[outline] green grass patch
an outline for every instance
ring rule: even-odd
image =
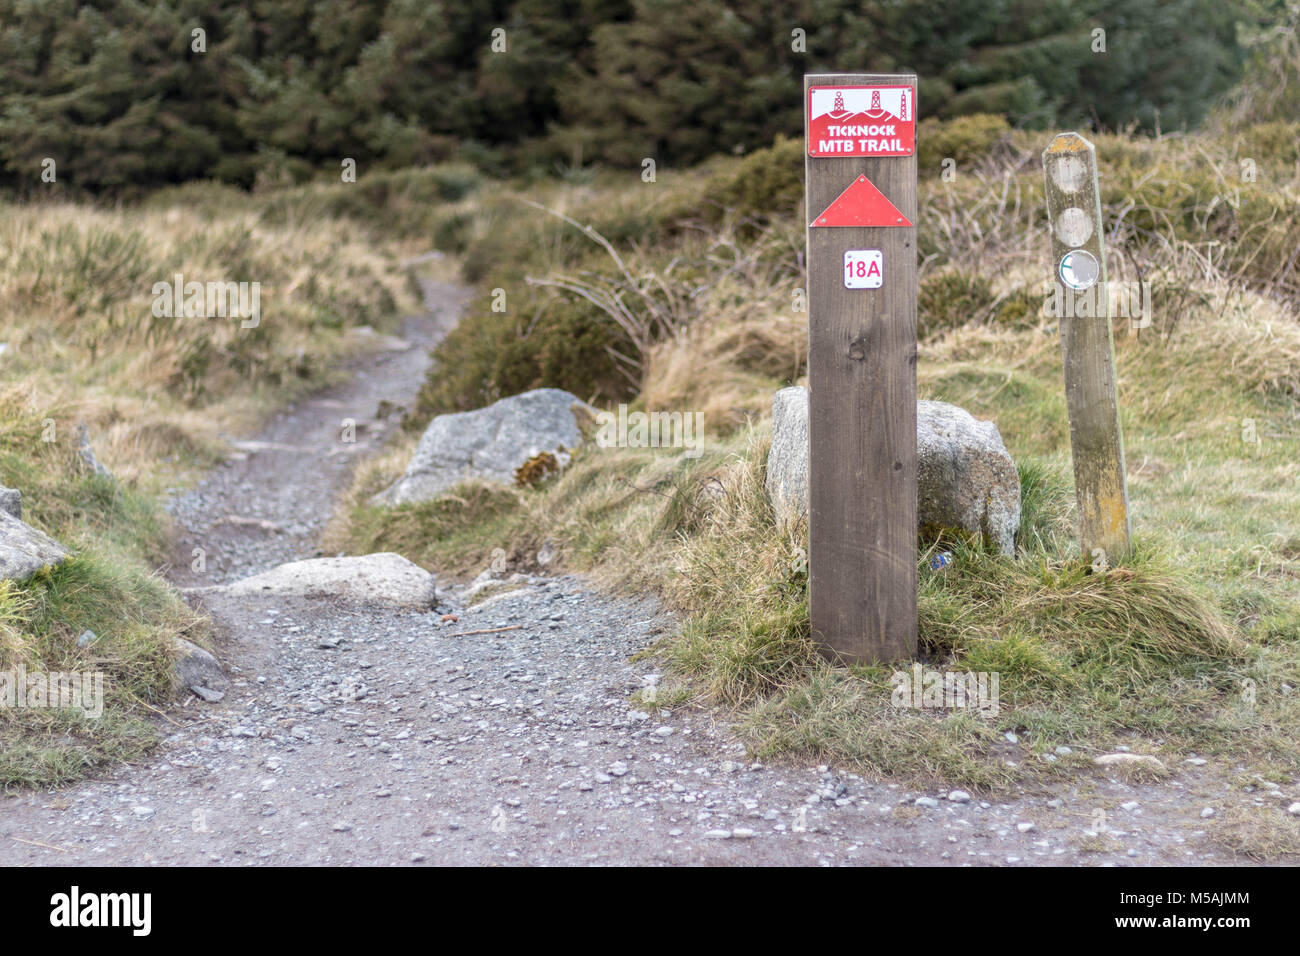
[[[83,554],[22,584],[0,584],[0,667],[11,673],[23,668],[28,675],[82,674],[102,689],[102,714],[86,714],[83,709],[0,707],[0,787],[55,786],[75,780],[110,764],[145,754],[157,740],[150,709],[164,706],[172,692],[170,638],[181,635],[203,641],[207,622],[188,608],[164,582],[116,556]],[[97,639],[78,647],[78,637],[89,629]]]

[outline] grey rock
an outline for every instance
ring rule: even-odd
[[[190,589],[191,593],[220,593],[234,596],[273,595],[277,596],[337,598],[362,603],[377,603],[426,609],[436,604],[439,598],[434,576],[407,559],[394,553],[377,553],[363,556],[311,559],[283,564],[270,570],[229,584],[207,588]]]
[[[206,650],[184,639],[177,639],[176,644],[177,655],[173,665],[173,673],[179,686],[191,689],[206,700],[210,698],[194,689],[201,688],[222,694],[229,687],[230,683],[216,658]]]
[[[922,400],[917,408],[918,524],[921,530],[959,529],[984,538],[1003,553],[1012,553],[1020,521],[1020,488],[1017,470],[993,421],[979,421],[959,407],[940,402]],[[778,390],[773,399],[773,434],[767,465],[766,490],[776,512],[784,516],[806,516],[808,504],[808,390],[800,386]]]
[[[807,515],[809,451],[808,390],[803,387],[787,387],[775,393],[772,403],[772,437],[765,482],[767,494],[778,514],[788,517]]]
[[[76,643],[78,648],[86,648],[96,641],[98,637],[92,630],[84,630],[78,637]]]
[[[86,468],[96,474],[110,478],[114,477],[108,468],[98,460],[91,445],[88,427],[84,423],[77,426],[77,442],[78,454]]]
[[[1157,757],[1123,752],[1118,752],[1094,757],[1093,763],[1099,766],[1107,767],[1112,766],[1139,766],[1148,767],[1155,770],[1164,770],[1164,765]]]
[[[68,557],[68,553],[59,542],[15,517],[6,511],[0,510],[0,581],[9,580],[22,583],[47,566],[58,566]]]
[[[18,489],[10,488],[0,485],[0,512],[6,513],[16,519],[22,519],[22,495]]]
[[[958,406],[925,400],[918,402],[918,515],[921,529],[961,529],[984,538],[1003,553],[1014,553],[1015,536],[1020,524],[1020,486],[1017,470],[993,421],[979,421]]]
[[[580,421],[596,412],[570,392],[545,387],[506,398],[484,408],[468,412],[440,415],[432,420],[422,437],[403,477],[371,500],[378,504],[396,504],[432,500],[461,481],[476,479],[512,484],[517,469],[530,459],[544,451],[553,454],[561,468],[567,466],[571,452],[583,443]]]

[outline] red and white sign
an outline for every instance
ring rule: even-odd
[[[850,289],[877,289],[883,286],[883,253],[879,250],[849,250],[844,253],[844,286]]]
[[[905,227],[913,225],[865,175],[860,175],[809,226],[814,227]]]
[[[911,85],[892,86],[814,87],[809,88],[807,143],[810,157],[896,157],[913,155],[915,139],[915,96]]]

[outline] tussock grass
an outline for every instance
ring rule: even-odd
[[[205,643],[208,626],[202,617],[189,609],[163,581],[124,561],[124,554],[86,553],[21,585],[0,584],[0,670],[15,671],[22,666],[28,675],[63,673],[101,674],[103,682],[103,715],[95,718],[70,709],[0,709],[0,787],[60,785],[110,763],[134,758],[150,750],[157,736],[150,709],[164,706],[172,691],[170,636],[182,635]],[[77,638],[88,629],[98,638],[84,648],[77,646]]]
[[[1206,842],[1240,856],[1259,862],[1270,862],[1291,858],[1300,853],[1300,820],[1286,814],[1283,807],[1232,808],[1207,825]]]
[[[27,393],[13,387],[0,394],[0,480],[24,490],[24,519],[62,541],[75,556],[19,586],[11,582],[0,585],[0,672],[23,668],[29,673],[102,673],[104,714],[94,719],[66,709],[0,709],[0,787],[59,785],[113,762],[136,757],[151,747],[156,735],[149,708],[163,706],[173,691],[170,664],[173,638],[182,634],[201,644],[207,641],[207,627],[150,568],[165,555],[169,529],[152,496],[129,482],[90,473],[79,460],[70,437],[56,433],[53,441],[42,441],[44,416],[62,416],[60,408],[36,408]],[[85,648],[77,647],[77,638],[88,629],[98,637]]]
[[[122,478],[152,473],[159,458],[211,455],[220,431],[246,428],[269,408],[326,381],[338,360],[364,347],[347,329],[366,324],[389,327],[400,308],[413,306],[406,278],[394,255],[372,247],[345,219],[309,217],[282,226],[267,226],[252,199],[205,214],[203,207],[171,206],[112,210],[56,203],[5,206],[0,222],[0,341],[9,345],[0,360],[7,386],[30,394],[33,405],[64,408],[72,417],[58,422],[70,435],[77,419],[89,424],[99,456]],[[260,325],[243,329],[240,319],[154,316],[154,283],[171,282],[177,273],[190,282],[260,282]]]

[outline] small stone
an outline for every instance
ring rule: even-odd
[[[1204,758],[1192,757],[1183,761],[1185,764],[1193,766],[1202,766],[1206,765],[1208,761]]]
[[[672,735],[674,732],[673,728],[666,726],[661,726],[653,732],[655,736],[662,738],[666,738]]]
[[[345,822],[340,821],[334,823],[332,826],[332,830],[336,832],[348,832],[352,830],[352,826]]]
[[[1287,809],[1287,813],[1294,816],[1300,816],[1300,802],[1294,802]]]
[[[971,799],[970,794],[962,790],[954,790],[949,792],[947,798],[950,802],[957,803],[968,803]]]
[[[931,809],[939,807],[939,803],[938,800],[932,797],[924,796],[918,798],[914,801],[914,805],[924,808]]]
[[[710,830],[703,835],[707,839],[730,839],[732,835],[731,830]]]
[[[1145,766],[1157,770],[1164,770],[1164,764],[1154,756],[1137,754],[1126,752],[1117,752],[1094,757],[1094,764],[1105,767],[1118,765],[1135,766]]]
[[[155,814],[155,808],[144,805],[133,807],[133,813],[138,817],[146,820],[152,818]]]
[[[1067,756],[1073,753],[1072,748],[1063,745],[1055,748],[1055,754],[1059,756]]]
[[[78,648],[85,648],[97,640],[97,635],[92,630],[84,630],[78,637],[76,643]]]
[[[423,862],[426,858],[425,854],[420,852],[412,853],[410,858],[412,862]]]
[[[753,839],[756,835],[754,830],[746,828],[737,828],[732,831],[732,839]]]
[[[1008,742],[1014,744],[1018,744],[1019,740],[1018,736],[1013,732],[1006,732],[1004,735],[1004,739]]]
[[[1037,829],[1036,824],[1029,822],[1021,822],[1016,824],[1017,830],[1021,833],[1026,833],[1035,831]]]
[[[197,696],[207,702],[218,702],[224,699],[225,694],[219,690],[215,690],[196,684],[188,688]]]
[[[1211,807],[1205,807],[1200,814],[1201,819],[1207,819],[1215,816],[1216,811]]]
[[[625,762],[619,761],[611,765],[608,772],[613,776],[618,777],[625,776],[628,772],[628,768]]]

